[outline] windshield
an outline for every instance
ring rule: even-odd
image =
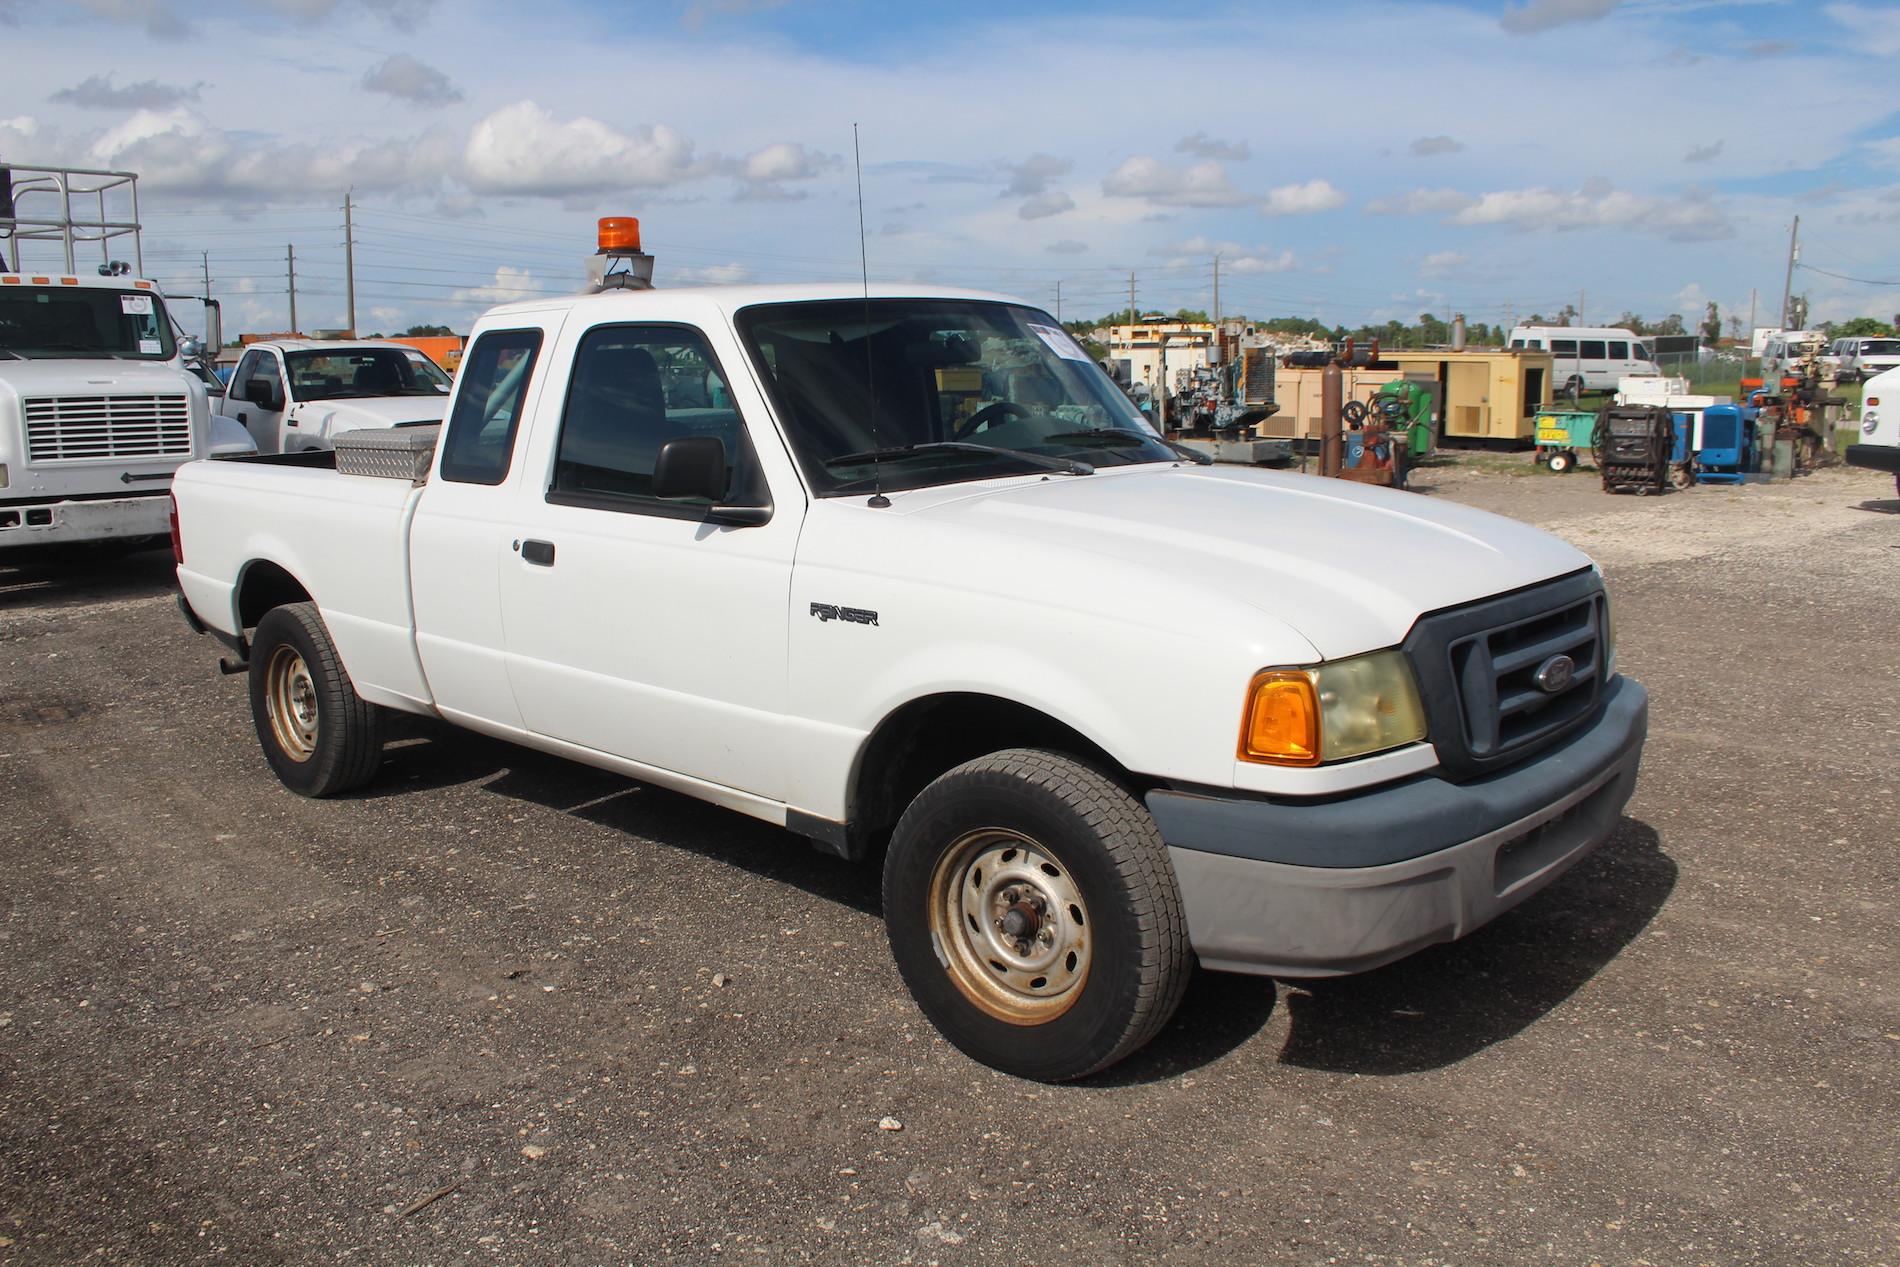
[[[1876,355],[1883,356],[1900,355],[1900,340],[1892,339],[1871,339],[1862,343],[1858,351],[1858,355],[1865,356]]]
[[[290,352],[286,356],[292,399],[308,401],[350,398],[447,395],[451,380],[418,350],[396,347],[377,347]]]
[[[1032,309],[983,301],[902,299],[822,301],[751,306],[737,316],[740,333],[774,401],[799,464],[819,495],[846,495],[880,487],[895,490],[1009,475],[1085,471],[1092,467],[1178,460],[1112,380],[1053,319]]]
[[[94,287],[10,285],[0,288],[0,350],[27,359],[115,359],[169,360],[176,348],[162,299],[149,291],[124,291]]]

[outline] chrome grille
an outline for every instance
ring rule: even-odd
[[[28,398],[24,402],[28,458],[35,463],[97,459],[118,460],[190,455],[192,440],[187,396],[181,395],[113,395]]]

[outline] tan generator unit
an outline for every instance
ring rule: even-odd
[[[1549,353],[1523,350],[1386,350],[1381,359],[1397,365],[1408,379],[1437,382],[1442,406],[1440,435],[1445,438],[1511,442],[1530,441],[1535,429],[1534,417],[1552,403],[1553,360]]]

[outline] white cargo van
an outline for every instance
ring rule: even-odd
[[[1784,377],[1801,377],[1803,359],[1811,354],[1819,358],[1825,358],[1827,339],[1822,331],[1782,331],[1769,336],[1763,345],[1760,373],[1764,383],[1776,384]],[[1823,359],[1823,368],[1835,368]]]
[[[1648,344],[1628,329],[1566,326],[1519,326],[1512,330],[1509,342],[1511,349],[1548,351],[1553,357],[1553,385],[1557,391],[1574,395],[1586,391],[1615,391],[1622,377],[1661,376]]]

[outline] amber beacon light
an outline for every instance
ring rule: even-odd
[[[612,216],[598,219],[598,249],[603,252],[617,251],[640,252],[640,221],[636,217]]]

